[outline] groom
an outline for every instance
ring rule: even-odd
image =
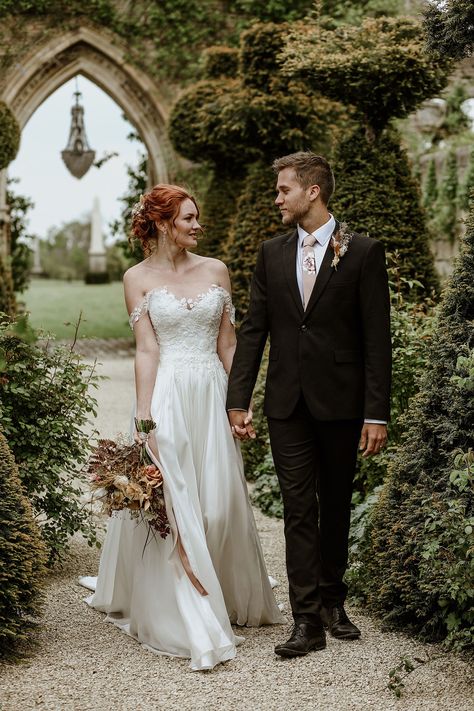
[[[275,653],[285,657],[301,656],[326,646],[325,627],[333,637],[345,640],[359,638],[360,630],[350,621],[343,607],[348,588],[342,580],[347,566],[351,498],[358,444],[364,456],[377,454],[386,443],[390,393],[391,351],[388,283],[383,246],[376,240],[350,231],[329,213],[327,207],[334,189],[334,176],[327,160],[310,152],[299,152],[276,160],[273,166],[277,176],[277,203],[285,226],[296,225],[290,232],[261,243],[252,282],[248,312],[240,329],[228,387],[227,408],[233,432],[241,439],[254,436],[249,406],[267,336],[271,341],[265,395],[264,412],[268,419],[271,448],[283,498],[288,580],[294,627],[289,640],[275,648]]]

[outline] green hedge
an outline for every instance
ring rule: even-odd
[[[0,659],[13,659],[19,656],[31,645],[31,634],[35,626],[35,619],[41,610],[42,602],[42,588],[45,570],[46,551],[33,515],[32,507],[25,495],[15,462],[4,434],[0,431]]]
[[[356,107],[364,124],[377,131],[382,130],[392,118],[402,118],[410,113],[426,99],[437,94],[445,86],[450,65],[446,58],[437,57],[435,61],[425,53],[423,32],[418,21],[405,17],[391,18],[383,17],[378,19],[368,18],[359,26],[344,25],[334,30],[324,30],[317,21],[302,23],[295,27],[282,54],[283,72],[289,76],[306,80],[309,89]]]
[[[439,281],[435,271],[425,213],[421,205],[420,186],[412,174],[406,151],[401,148],[398,133],[388,129],[377,137],[369,138],[361,127],[339,146],[334,168],[336,179],[336,192],[331,204],[336,216],[349,223],[354,230],[365,232],[382,242],[388,250],[399,254],[401,276],[410,281],[419,280],[428,294],[439,289]],[[410,291],[415,298],[422,290],[415,285]]]
[[[419,392],[412,402],[406,418],[406,433],[389,470],[389,476],[371,518],[368,537],[358,562],[358,586],[370,609],[392,623],[412,629],[432,640],[446,639],[448,643],[460,647],[471,645],[474,640],[474,616],[472,611],[474,570],[473,546],[474,486],[473,478],[474,422],[474,354],[473,350],[474,294],[474,211],[471,210],[466,237],[452,277],[442,303]]]
[[[225,259],[230,271],[234,300],[236,305],[238,322],[244,315],[248,306],[250,282],[254,267],[259,244],[263,241],[285,231],[281,223],[281,219],[277,209],[274,204],[275,194],[275,177],[271,168],[266,163],[258,162],[251,165],[245,180],[243,190],[239,196],[234,220],[226,248]]]

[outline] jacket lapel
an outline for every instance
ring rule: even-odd
[[[284,244],[284,250],[283,254],[285,273],[291,295],[301,316],[302,316],[304,312],[300,293],[296,276],[296,258],[298,234],[296,229]]]
[[[304,313],[304,318],[305,320],[321,296],[334,272],[334,268],[330,266],[334,256],[334,252],[331,243],[332,237],[339,231],[340,224],[336,219],[336,224],[334,230],[327,246],[324,258],[316,278],[316,281],[307,307]]]

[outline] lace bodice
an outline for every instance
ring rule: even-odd
[[[235,311],[229,293],[221,286],[212,283],[209,289],[192,298],[178,298],[165,286],[153,289],[146,294],[142,302],[131,312],[129,322],[132,329],[137,321],[148,312],[160,349],[160,368],[167,365],[182,366],[214,366],[217,358],[216,346],[221,321],[224,310],[229,314],[231,322],[235,323]]]

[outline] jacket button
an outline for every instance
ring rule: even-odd
[[[306,330],[307,332],[307,327],[304,323],[300,328],[300,331],[304,333]]]

